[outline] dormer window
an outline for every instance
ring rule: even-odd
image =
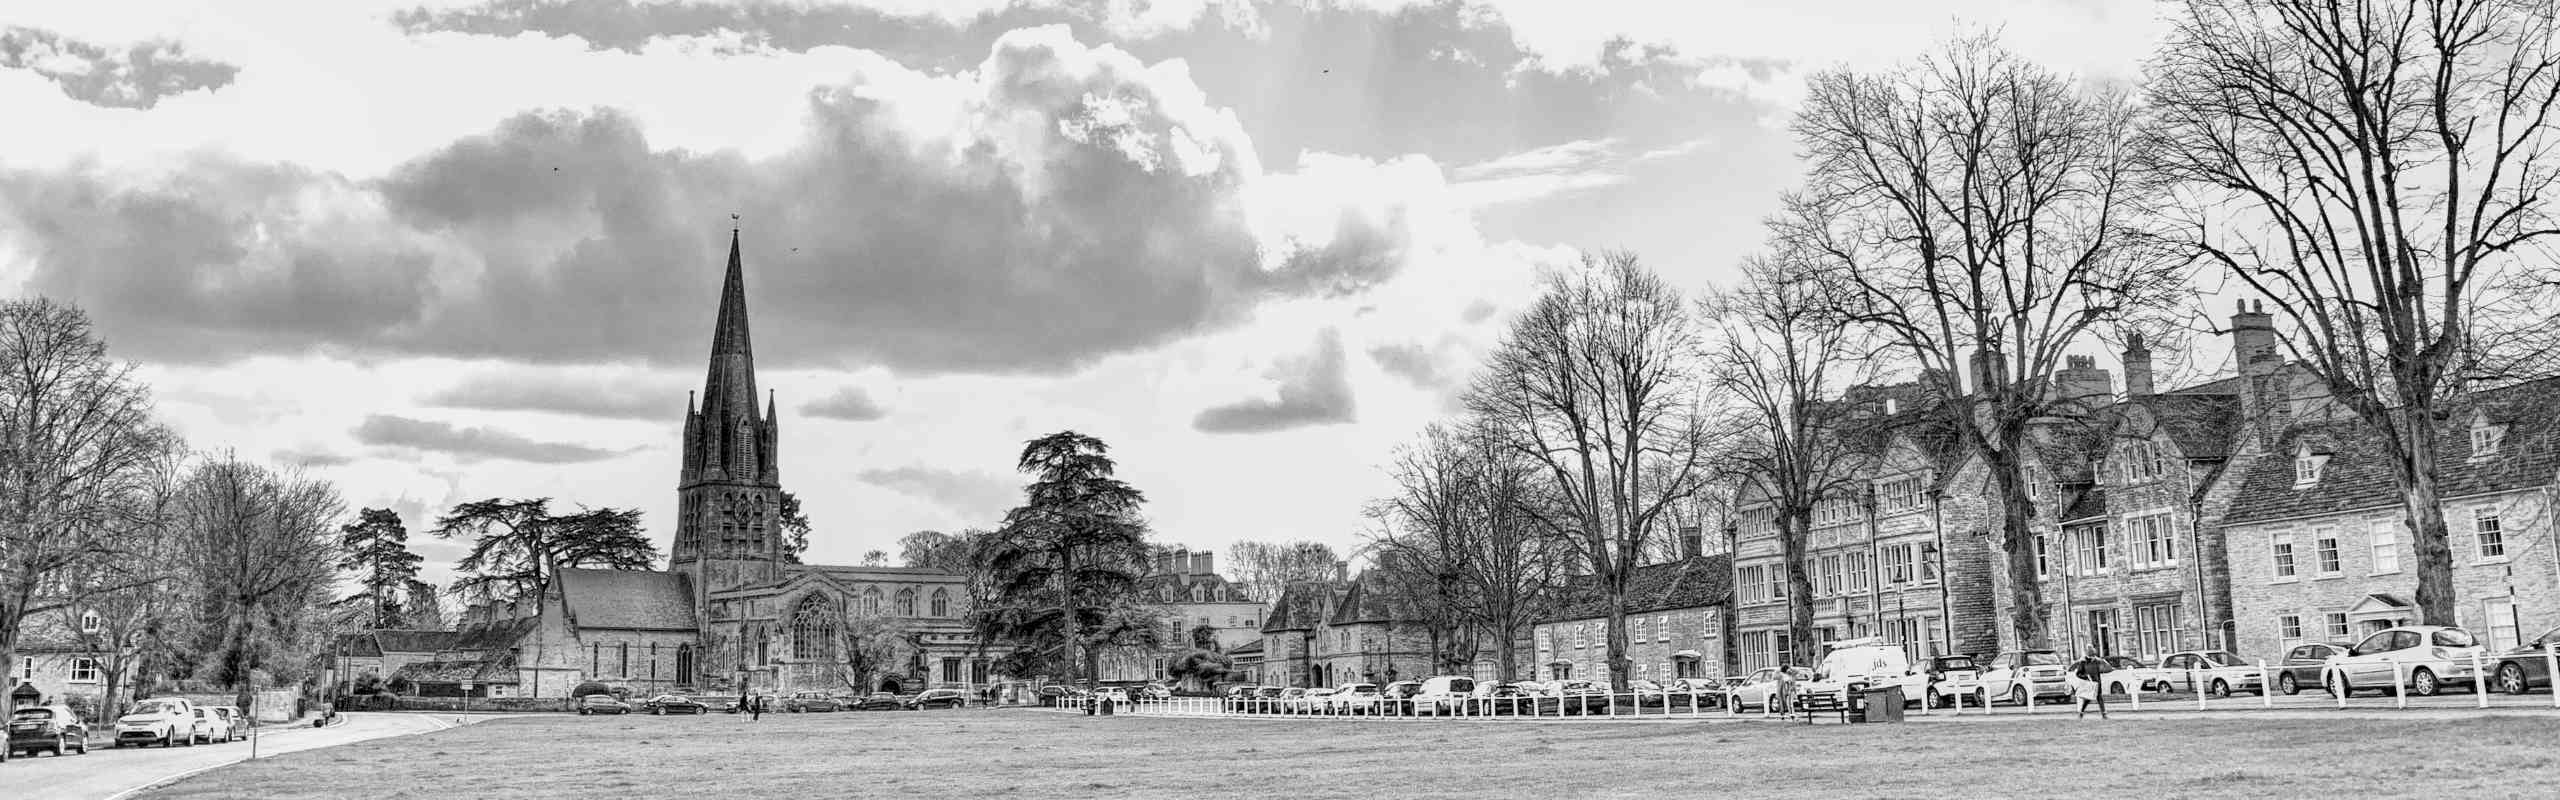
[[[2297,449],[2295,456],[2296,479],[2295,488],[2305,488],[2316,484],[2320,481],[2328,455],[2316,451],[2306,443]]]
[[[2483,416],[2476,416],[2470,428],[2469,435],[2471,454],[2474,459],[2497,454],[2503,438],[2504,426],[2492,424]]]

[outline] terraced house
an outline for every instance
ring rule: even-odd
[[[1723,614],[1731,598],[1731,555],[1700,555],[1693,531],[1679,560],[1639,567],[1629,580],[1627,622],[1631,679],[1670,680],[1689,677],[1720,677],[1723,673]],[[1585,581],[1571,588],[1557,610],[1533,624],[1535,672],[1524,672],[1523,679],[1546,680],[1582,679],[1600,681],[1609,680],[1606,633],[1608,598]]]

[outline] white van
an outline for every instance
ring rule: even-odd
[[[1928,683],[1926,673],[1914,667],[1901,647],[1887,642],[1881,637],[1865,637],[1830,643],[1831,649],[1815,668],[1815,679],[1801,687],[1800,694],[1830,693],[1841,695],[1845,702],[1847,692],[1860,692],[1870,687],[1897,685],[1902,687],[1906,704],[1920,702]]]
[[[1463,707],[1473,695],[1476,685],[1475,678],[1460,676],[1439,676],[1426,679],[1411,700],[1415,714],[1456,714],[1467,713]]]

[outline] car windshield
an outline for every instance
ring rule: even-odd
[[[2434,646],[2447,647],[2471,647],[2477,645],[2477,641],[2465,631],[2453,628],[2444,628],[2434,632],[2432,636]]]
[[[2560,628],[2555,628],[2544,632],[2531,641],[2531,646],[2540,647],[2545,647],[2555,644],[2560,644]]]
[[[2059,654],[2049,651],[2040,651],[2025,653],[2023,663],[2027,665],[2060,665],[2064,663]]]
[[[1974,662],[1971,658],[1947,658],[1939,660],[1939,668],[1943,670],[1960,670],[1977,668]]]
[[[178,709],[177,704],[165,701],[147,701],[136,706],[129,714],[134,715],[147,715],[175,713]]]
[[[18,709],[12,716],[12,719],[26,720],[31,719],[49,719],[53,716],[51,709],[38,708]]]
[[[2235,654],[2225,651],[2215,651],[2202,654],[2203,658],[2218,665],[2236,665],[2242,663],[2241,659]]]

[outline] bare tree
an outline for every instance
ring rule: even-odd
[[[1812,77],[1806,103],[1793,124],[1811,163],[1807,187],[1780,219],[1788,237],[1820,255],[1827,274],[1841,282],[1844,318],[1883,337],[1888,349],[1926,371],[1971,376],[1971,381],[1931,381],[1961,426],[1963,445],[1983,465],[2002,529],[2012,630],[2022,644],[2042,643],[2045,623],[2036,570],[2025,452],[2032,423],[2081,411],[2079,400],[2054,390],[2052,378],[2065,362],[2066,350],[2109,328],[2176,305],[2184,282],[2173,260],[2154,257],[2126,226],[2140,197],[2131,151],[2133,112],[2124,92],[2085,85],[2024,62],[1985,34],[1955,39],[1940,52],[1907,67],[1871,74],[1835,69]]]
[[[60,591],[69,572],[98,560],[122,558],[126,531],[115,524],[134,496],[148,486],[151,465],[174,447],[175,437],[151,421],[148,390],[133,377],[132,366],[109,361],[104,344],[93,335],[86,315],[76,309],[37,299],[0,302],[0,664],[17,664],[16,649],[30,619],[65,606],[73,598]],[[91,590],[109,590],[146,579],[135,575],[115,584],[90,586]],[[7,712],[10,700],[0,696],[0,713]]]
[[[1706,298],[1703,311],[1716,325],[1705,355],[1710,386],[1730,399],[1717,429],[1723,442],[1721,470],[1744,503],[1765,503],[1771,512],[1785,578],[1791,664],[1814,663],[1813,596],[1807,561],[1816,505],[1856,490],[1861,458],[1846,435],[1853,409],[1840,392],[1875,374],[1854,330],[1837,310],[1841,304],[1829,294],[1825,276],[1805,261],[1811,255],[1782,240],[1773,254],[1745,260],[1742,286]]]
[[[281,473],[227,455],[199,464],[186,479],[176,501],[176,531],[199,587],[201,608],[210,633],[216,679],[235,687],[237,707],[252,712],[258,675],[270,666],[296,660],[284,645],[302,635],[309,610],[326,605],[334,568],[341,556],[334,528],[345,509],[334,488],[324,482]]]
[[[1249,599],[1265,603],[1276,602],[1284,588],[1292,582],[1329,579],[1335,576],[1336,566],[1341,560],[1332,547],[1319,542],[1305,541],[1283,543],[1247,540],[1234,543],[1227,548],[1227,570],[1239,590]]]
[[[1558,540],[1535,521],[1533,506],[1548,499],[1537,493],[1543,475],[1485,426],[1469,421],[1457,427],[1430,425],[1419,442],[1404,446],[1391,470],[1399,491],[1372,504],[1369,513],[1387,526],[1373,542],[1396,584],[1420,590],[1416,604],[1427,619],[1434,606],[1444,606],[1453,622],[1445,641],[1434,628],[1437,667],[1465,668],[1486,641],[1494,646],[1500,678],[1515,681],[1520,667],[1512,642],[1526,634],[1559,578],[1571,544]]]
[[[1626,655],[1627,588],[1662,517],[1697,490],[1707,472],[1698,376],[1693,368],[1699,345],[1689,302],[1629,253],[1612,253],[1600,258],[1585,257],[1580,269],[1550,273],[1542,296],[1513,324],[1468,397],[1470,409],[1506,447],[1540,469],[1553,502],[1532,506],[1532,517],[1550,534],[1571,542],[1607,602],[1608,655],[1613,686],[1625,691],[1631,664]]]
[[[2360,419],[2389,460],[2414,544],[2419,615],[2426,624],[2455,623],[2450,551],[2437,471],[2440,421],[2480,371],[2483,320],[2502,299],[2489,293],[2535,263],[2549,263],[2548,237],[2558,232],[2549,203],[2560,171],[2551,116],[2560,93],[2560,61],[2552,3],[2509,0],[2384,0],[2346,4],[2308,0],[2187,0],[2152,70],[2157,133],[2147,159],[2182,191],[2187,213],[2171,206],[2162,215],[2168,238],[2266,298],[2289,322],[2281,338],[2332,398]],[[2548,319],[2547,314],[2509,308],[2523,318]]]
[[[66,574],[63,584],[73,601],[57,609],[62,627],[82,652],[96,663],[101,677],[101,720],[121,716],[128,680],[151,648],[164,647],[183,638],[192,592],[174,576],[184,571],[178,541],[169,535],[184,455],[172,447],[153,461],[143,479],[109,523],[116,544],[114,556],[85,559]]]

